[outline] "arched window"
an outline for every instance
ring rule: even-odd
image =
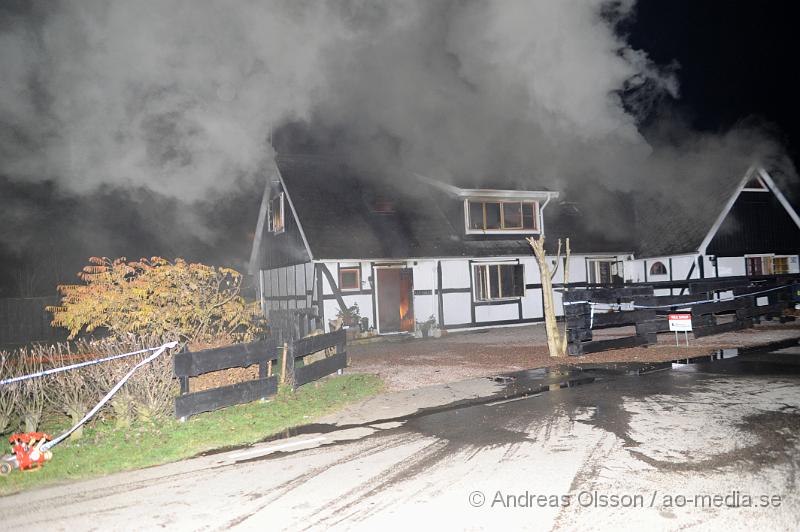
[[[653,263],[650,269],[650,275],[667,275],[667,270],[665,266],[662,262],[658,261]]]

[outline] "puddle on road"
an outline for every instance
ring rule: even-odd
[[[664,369],[674,368],[682,371],[719,373],[743,375],[784,374],[800,374],[800,356],[770,352],[798,345],[798,338],[743,349],[724,349],[708,355],[657,363],[638,363],[604,364],[580,366],[566,365],[525,370],[487,377],[494,382],[504,385],[503,389],[488,397],[464,400],[441,406],[422,409],[410,415],[375,420],[360,424],[339,425],[314,423],[288,429],[263,439],[258,443],[265,443],[303,435],[322,434],[357,428],[368,428],[384,434],[388,431],[421,429],[425,426],[430,426],[424,419],[438,419],[441,426],[443,420],[459,417],[458,424],[469,423],[470,416],[458,416],[459,411],[481,406],[487,406],[498,401],[532,396],[550,391],[565,389],[598,382],[606,382],[624,376],[643,375]],[[610,417],[602,416],[590,423],[613,433],[631,446],[638,444],[627,435],[628,416],[619,404],[614,406],[606,402],[604,412],[613,413]],[[478,447],[496,442],[500,444],[519,441],[520,435],[511,430],[508,434],[498,433],[497,437],[478,443]],[[202,453],[198,456],[206,456],[253,447],[250,445],[243,445]],[[388,423],[405,425],[394,429],[381,429],[378,425]],[[278,452],[258,458],[263,459],[285,455],[290,452]],[[599,406],[591,402],[571,405],[582,408]],[[566,395],[559,398],[569,407],[571,399]],[[336,445],[335,441],[325,445]],[[451,426],[448,421],[443,426]],[[437,437],[445,437],[440,432]]]

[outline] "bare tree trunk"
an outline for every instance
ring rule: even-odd
[[[549,265],[547,264],[544,246],[544,236],[537,239],[531,238],[526,239],[534,252],[540,272],[542,288],[545,323],[549,353],[551,357],[560,357],[566,355],[567,345],[567,337],[566,322],[563,333],[559,329],[555,314],[552,279],[557,269],[561,256],[561,240],[559,240],[556,268],[551,274]],[[564,271],[564,284],[568,284],[570,250],[569,239],[566,239],[566,253]]]

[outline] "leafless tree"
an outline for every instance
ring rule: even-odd
[[[526,239],[534,252],[540,272],[542,287],[545,323],[549,353],[551,357],[561,357],[566,355],[568,341],[566,323],[564,325],[563,335],[559,329],[555,314],[555,309],[552,280],[556,273],[561,258],[562,244],[561,240],[558,241],[558,250],[555,267],[552,272],[547,262],[544,246],[544,235],[537,238],[530,237]],[[564,280],[565,287],[569,279],[569,268],[570,248],[568,237],[565,243]]]

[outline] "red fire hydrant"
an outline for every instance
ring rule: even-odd
[[[12,454],[4,455],[0,460],[0,475],[7,475],[15,468],[22,470],[20,471],[39,469],[45,461],[52,459],[52,452],[48,450],[43,452],[40,447],[52,437],[46,433],[34,432],[14,434],[9,438]]]

